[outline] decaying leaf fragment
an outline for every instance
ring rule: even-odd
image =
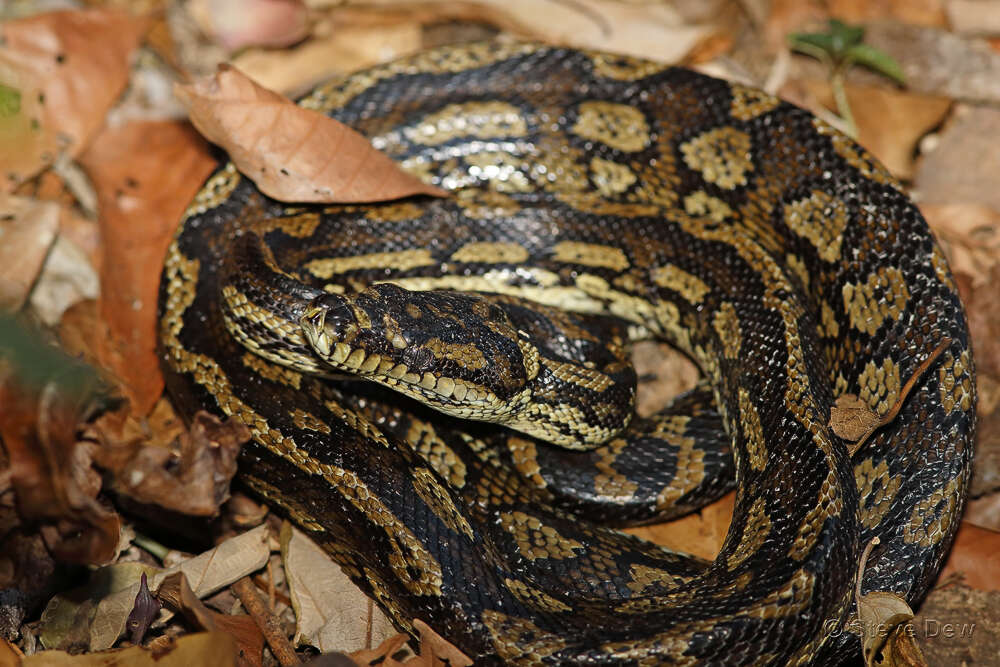
[[[175,85],[175,93],[188,108],[192,123],[207,138],[225,149],[240,171],[254,181],[263,193],[280,201],[342,203],[384,201],[415,194],[445,196],[445,192],[405,172],[388,157],[373,148],[367,139],[348,127],[315,111],[299,107],[280,95],[260,86],[231,66],[221,65],[215,76],[189,85]]]
[[[923,374],[951,344],[951,338],[945,338],[916,369],[899,392],[896,401],[885,415],[880,416],[855,394],[844,394],[838,397],[831,411],[828,425],[837,436],[849,442],[848,451],[853,456],[876,430],[892,422],[898,414],[909,393]]]
[[[224,632],[190,634],[175,640],[168,640],[154,651],[138,646],[125,649],[80,655],[73,655],[60,651],[42,651],[23,659],[20,667],[106,667],[110,666],[145,667],[236,667],[236,647],[232,638]]]
[[[100,466],[112,474],[114,489],[140,502],[153,504],[188,515],[211,516],[228,497],[230,482],[236,471],[236,457],[243,443],[250,439],[249,430],[241,423],[231,418],[224,422],[204,411],[196,414],[189,429],[183,428],[167,402],[161,401],[148,421],[137,419],[132,413],[121,411],[102,415],[85,431],[85,438],[101,445],[95,452],[95,459]]]
[[[861,583],[871,549],[879,544],[877,536],[866,547],[859,566],[855,590],[855,597],[861,632],[862,649],[866,667],[883,666],[900,666],[927,667],[920,650],[915,642],[912,629],[907,623],[915,616],[906,601],[894,593],[879,591],[861,595]]]

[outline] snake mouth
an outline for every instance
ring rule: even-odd
[[[321,359],[330,366],[351,375],[374,381],[417,398],[449,413],[459,416],[467,416],[467,411],[476,407],[494,410],[503,405],[496,395],[484,387],[461,379],[435,375],[427,371],[421,372],[407,364],[377,352],[370,352],[337,339],[330,333],[331,328],[343,327],[345,318],[339,318],[331,308],[316,306],[307,310],[300,319],[300,325],[306,339]]]

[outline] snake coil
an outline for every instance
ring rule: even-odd
[[[252,428],[254,442],[241,454],[241,477],[250,488],[298,522],[404,630],[418,617],[481,664],[837,664],[860,656],[851,590],[862,546],[879,537],[862,582],[863,591],[892,591],[915,603],[927,591],[953,538],[970,474],[975,406],[974,371],[965,319],[945,258],[922,218],[894,178],[864,150],[808,113],[756,90],[642,60],[535,45],[500,43],[444,47],[323,85],[300,102],[356,128],[407,170],[453,193],[446,199],[419,198],[365,206],[292,206],[270,200],[227,163],[213,175],[191,205],[166,260],[160,298],[160,345],[170,393],[185,415],[204,409],[233,416]],[[676,554],[599,524],[649,521],[693,508],[723,492],[734,477],[739,491],[725,547],[712,563]],[[659,416],[629,419],[635,377],[624,354],[628,338],[668,339],[698,362],[706,381]],[[877,413],[886,414],[915,370],[947,338],[952,342],[908,395],[898,415],[852,457],[828,424],[835,397],[854,393]],[[544,440],[597,444],[596,450],[568,452]],[[392,392],[395,387],[442,410],[445,415]],[[384,385],[352,381],[344,373],[361,374]]]

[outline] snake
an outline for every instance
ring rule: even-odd
[[[418,618],[478,664],[757,664],[832,665],[858,662],[862,656],[855,592],[890,591],[914,605],[927,593],[953,540],[971,472],[976,380],[966,320],[945,256],[906,190],[868,151],[809,112],[752,87],[637,58],[530,43],[494,41],[440,47],[324,83],[298,102],[352,127],[408,173],[449,193],[374,203],[283,204],[223,160],[189,206],[166,255],[159,296],[158,345],[170,397],[185,417],[204,410],[237,419],[253,433],[240,455],[240,481],[317,541],[399,629],[412,633]],[[732,524],[716,559],[698,558],[657,546],[621,530],[694,510],[736,487]],[[635,415],[636,376],[629,354],[634,340],[665,340],[695,361],[703,378],[656,415]],[[832,407],[849,394],[877,415],[899,411],[854,453],[831,426]],[[861,551],[879,538],[859,579]]]

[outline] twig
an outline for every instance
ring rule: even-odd
[[[291,644],[285,635],[276,616],[268,611],[264,602],[257,593],[250,577],[244,577],[232,584],[232,588],[248,613],[253,619],[261,631],[274,656],[283,667],[288,667],[301,664],[300,660]]]

